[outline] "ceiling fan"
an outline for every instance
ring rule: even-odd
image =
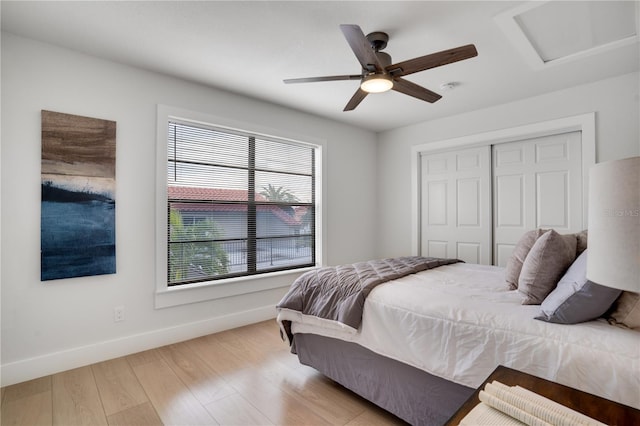
[[[341,30],[362,67],[362,74],[287,79],[283,80],[285,84],[347,80],[360,80],[360,86],[343,110],[350,111],[356,108],[369,93],[379,93],[392,90],[432,103],[440,99],[441,95],[402,78],[410,74],[445,65],[477,56],[477,50],[473,44],[458,47],[393,64],[390,55],[381,51],[386,47],[389,37],[385,32],[373,32],[365,36],[361,29],[358,25],[340,25]]]

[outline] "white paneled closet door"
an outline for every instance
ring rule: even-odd
[[[577,232],[583,229],[582,214],[583,203],[581,132],[572,132],[514,142],[493,145],[493,169],[494,265],[505,266],[519,238],[528,230],[539,228],[552,228],[561,233]]]
[[[491,264],[491,237],[492,231],[491,208],[491,151],[489,146],[479,147],[443,153],[423,155],[421,161],[421,255],[445,258],[458,258],[468,263]]]

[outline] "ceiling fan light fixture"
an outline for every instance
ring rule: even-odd
[[[431,103],[438,101],[442,96],[408,80],[402,77],[415,73],[477,56],[478,52],[473,43],[407,60],[394,64],[389,54],[379,51],[385,47],[388,40],[388,34],[381,32],[373,32],[366,37],[358,25],[339,25],[346,40],[361,66],[361,74],[288,79],[283,83],[303,83],[348,80],[360,80],[360,85],[342,111],[352,111],[366,98],[369,93],[380,93],[392,90]]]
[[[388,74],[369,74],[363,78],[360,87],[362,90],[368,93],[380,93],[385,92],[393,88],[393,81]]]

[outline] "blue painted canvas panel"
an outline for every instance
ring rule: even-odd
[[[115,215],[115,122],[47,111],[42,111],[41,259],[41,281],[84,276],[116,273]]]

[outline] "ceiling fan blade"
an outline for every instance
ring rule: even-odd
[[[321,82],[331,81],[350,80],[361,80],[363,76],[359,74],[357,75],[345,75],[331,76],[317,77],[301,78],[287,79],[283,80],[284,84],[298,83]]]
[[[359,88],[358,89],[349,101],[345,107],[343,111],[350,111],[355,109],[362,101],[368,94],[368,93],[363,90]]]
[[[360,63],[363,69],[370,71],[383,71],[383,67],[370,43],[365,36],[361,29],[358,25],[346,25],[342,24],[340,28],[352,50]]]
[[[399,78],[394,78],[394,84],[392,89],[401,93],[426,101],[431,103],[435,102],[441,98],[442,96],[423,87],[404,79],[397,77]]]
[[[445,65],[477,56],[477,50],[473,44],[462,46],[419,57],[387,66],[386,69],[392,76],[403,76],[433,68]]]

